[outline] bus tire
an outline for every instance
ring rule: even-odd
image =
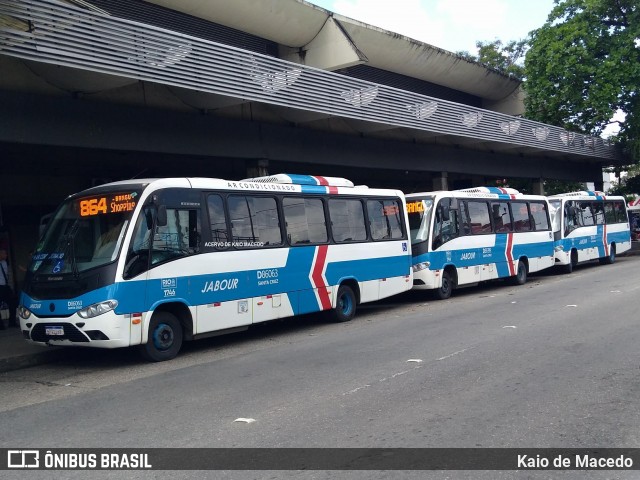
[[[600,264],[605,265],[609,265],[614,263],[615,261],[616,255],[616,251],[615,244],[612,243],[609,248],[609,255],[605,257],[599,259]]]
[[[337,295],[336,305],[332,313],[333,320],[337,322],[347,322],[354,318],[356,310],[356,298],[352,288],[346,285],[340,285]]]
[[[168,312],[157,312],[153,314],[149,327],[149,333],[147,343],[140,346],[140,351],[143,357],[150,361],[157,362],[169,360],[176,357],[182,345],[183,337],[182,327],[178,319],[172,314]]]
[[[571,274],[578,262],[578,254],[577,250],[573,249],[572,249],[570,253],[570,260],[569,264],[565,265],[564,268],[564,273]]]
[[[437,288],[434,292],[435,296],[438,300],[444,300],[450,298],[452,294],[453,288],[453,279],[451,274],[445,269],[442,274],[442,282],[441,287]]]
[[[516,273],[511,279],[512,285],[524,285],[527,281],[527,268],[526,263],[519,259],[517,266]]]

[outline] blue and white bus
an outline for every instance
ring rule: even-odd
[[[438,299],[448,299],[456,287],[501,278],[509,278],[515,284],[525,284],[529,272],[535,272],[554,266],[553,240],[547,199],[543,196],[525,195],[512,188],[479,187],[469,189],[408,194],[406,197],[412,247],[412,263],[414,275],[414,288],[433,290]]]
[[[357,306],[411,289],[411,258],[404,196],[401,191],[354,186],[348,179],[283,174],[239,181],[198,178],[174,178],[124,181],[103,185],[69,196],[55,213],[37,247],[27,275],[19,309],[20,326],[26,340],[40,344],[112,348],[139,345],[144,356],[154,362],[175,358],[184,341],[248,328],[252,324],[310,312],[330,311],[338,322],[352,319]]]
[[[598,259],[601,264],[614,264],[616,254],[629,250],[631,246],[631,234],[625,198],[621,196],[605,196],[602,192],[594,191],[579,191],[550,196],[549,200],[551,207],[555,245],[555,263],[567,273],[571,273],[578,263]]]

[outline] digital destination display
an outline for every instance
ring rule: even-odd
[[[111,194],[88,197],[83,198],[78,200],[78,208],[81,217],[85,217],[122,212],[128,212],[134,210],[136,204],[135,197],[138,195],[135,193],[117,193]]]
[[[422,201],[415,201],[411,202],[407,202],[407,212],[410,213],[420,213],[424,212],[424,205]]]

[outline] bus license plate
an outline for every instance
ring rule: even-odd
[[[64,328],[60,326],[55,326],[53,327],[46,327],[45,330],[45,334],[51,336],[60,336],[64,335]]]

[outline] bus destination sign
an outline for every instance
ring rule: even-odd
[[[134,193],[116,193],[112,194],[81,198],[78,202],[79,212],[81,217],[85,217],[122,212],[129,212],[135,209],[136,203],[135,198],[138,194]]]

